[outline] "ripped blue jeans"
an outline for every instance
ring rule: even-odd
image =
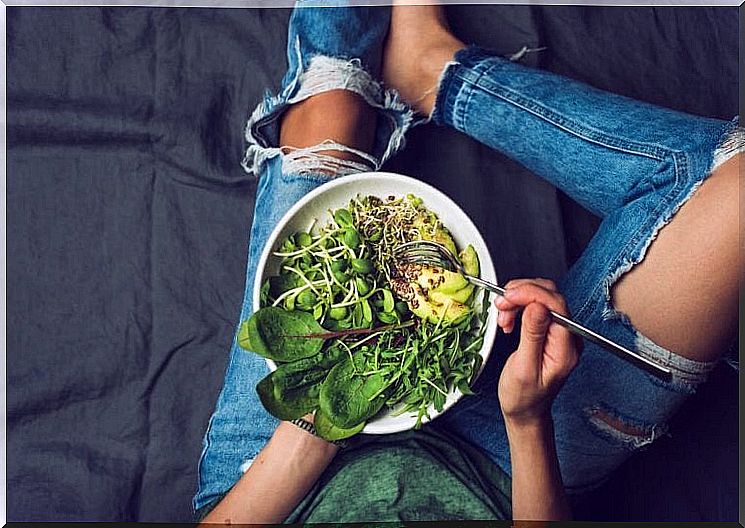
[[[604,219],[584,254],[559,284],[575,319],[674,371],[672,382],[662,382],[591,343],[586,343],[581,360],[553,406],[558,455],[565,486],[576,491],[598,485],[632,453],[664,433],[668,419],[715,365],[692,361],[665,350],[634,330],[610,302],[609,290],[618,277],[642,259],[656,233],[706,178],[713,168],[743,148],[743,132],[736,123],[692,116],[620,97],[547,72],[525,67],[473,47],[460,51],[441,76],[432,122],[456,129],[512,157]],[[388,8],[325,9],[322,15],[309,8],[296,9],[291,20],[288,50],[289,70],[278,96],[267,96],[249,120],[246,135],[249,146],[243,166],[260,178],[247,262],[245,296],[239,320],[250,317],[255,268],[267,237],[283,214],[302,196],[331,178],[377,168],[402,147],[405,133],[414,122],[412,113],[393,92],[384,90],[374,79],[379,70],[379,48],[387,28]],[[234,340],[224,384],[205,436],[193,506],[197,510],[210,504],[233,486],[271,436],[278,422],[262,408],[254,388],[269,371],[263,359],[240,349]],[[314,149],[288,149],[278,144],[279,117],[286,106],[333,88],[353,90],[381,112],[372,153],[357,152],[360,162],[341,162],[313,150],[353,150],[333,142]],[[501,363],[512,350],[494,350],[489,361],[498,363],[477,380],[478,395],[462,399],[454,408],[427,426],[449,430],[485,450],[502,469],[511,472],[507,438],[495,390]],[[644,434],[629,434],[613,426],[619,421]],[[340,23],[347,31],[334,31]]]
[[[578,492],[597,486],[632,453],[665,433],[667,421],[714,367],[716,363],[692,361],[665,349],[639,333],[611,303],[610,289],[620,276],[641,261],[657,233],[714,169],[745,147],[745,135],[736,123],[694,116],[614,95],[545,71],[524,67],[476,48],[461,50],[442,75],[432,121],[450,126],[511,157],[551,183],[604,220],[580,258],[557,284],[576,320],[672,371],[674,380],[665,383],[586,340],[581,360],[553,404],[556,443],[563,480],[568,490]],[[498,379],[486,377],[479,380],[480,397],[463,401],[458,409],[441,417],[441,424],[485,449],[502,468],[510,472],[507,438],[494,387]]]

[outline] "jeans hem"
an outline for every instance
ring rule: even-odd
[[[488,59],[492,61],[518,62],[527,52],[539,51],[544,48],[531,49],[525,46],[518,52],[507,58],[494,54],[483,48],[471,45],[457,51],[452,61],[447,62],[440,76],[437,87],[437,93],[433,109],[428,120],[440,125],[449,125],[459,128],[462,124],[454,123],[459,114],[456,104],[460,92],[464,84],[463,76],[459,75],[464,69],[472,68],[478,76],[484,75],[489,67],[479,67],[480,62]]]
[[[454,59],[446,64],[440,76],[437,87],[437,91],[434,106],[428,120],[440,125],[455,125],[453,121],[456,114],[455,109],[456,104],[463,82],[457,75],[461,69],[475,63],[478,59],[488,57],[482,49],[474,46],[470,46],[456,52]]]

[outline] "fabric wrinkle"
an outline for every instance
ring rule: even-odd
[[[704,182],[720,135],[732,125],[725,121],[694,116],[632,100],[470,47],[456,53],[457,64],[446,67],[431,120],[454,128],[518,162],[603,219],[585,250],[558,284],[575,318],[586,326],[674,372],[672,381],[663,381],[593,343],[586,343],[581,361],[558,396],[553,407],[559,461],[565,485],[575,493],[598,486],[637,448],[660,438],[669,419],[717,364],[694,362],[652,342],[635,329],[630,319],[613,305],[612,288],[619,278],[644,259],[648,248],[681,207]],[[510,473],[508,446],[500,444],[506,428],[489,431],[480,426],[480,409],[487,403],[498,412],[497,398],[484,399],[445,421],[452,430],[486,449],[504,470]],[[648,427],[649,437],[618,442],[618,434],[602,424],[590,425],[584,410],[604,401],[628,424]]]
[[[431,93],[441,94],[446,92],[442,88],[444,82],[452,74],[452,70],[456,68],[461,63],[456,60],[446,62],[440,74],[434,87],[423,94],[419,101],[420,101],[427,97]],[[424,119],[423,123],[428,123],[433,120],[440,105],[438,101],[439,97],[436,97],[432,110],[429,115]]]
[[[687,359],[659,345],[637,330],[629,318],[612,305],[612,289],[621,277],[643,261],[649,249],[663,228],[670,223],[678,211],[697,191],[712,172],[708,172],[697,178],[689,176],[693,181],[681,197],[673,197],[674,203],[659,214],[651,229],[645,229],[646,237],[641,246],[625,257],[621,263],[607,276],[602,285],[604,295],[603,320],[618,319],[634,333],[636,351],[642,356],[671,370],[673,375],[671,385],[688,392],[694,391],[696,386],[706,381],[710,373],[719,361],[701,362]],[[671,155],[676,176],[676,184],[682,180],[684,174],[689,174],[686,158],[687,154],[674,151]],[[667,199],[663,198],[660,203],[664,205]],[[656,190],[653,183],[651,187]]]
[[[252,313],[256,269],[266,241],[284,214],[303,197],[332,178],[355,172],[375,170],[404,145],[404,134],[412,124],[413,112],[393,90],[386,90],[372,77],[379,69],[378,58],[389,22],[389,10],[361,8],[353,10],[318,9],[296,9],[291,13],[287,44],[287,70],[276,92],[267,90],[250,115],[244,130],[246,147],[241,166],[257,180],[255,205],[246,265],[246,278],[240,320],[245,321]],[[278,422],[261,404],[254,387],[269,370],[263,359],[240,348],[234,339],[224,382],[204,439],[204,449],[198,469],[198,488],[193,499],[193,509],[203,515],[206,507],[218,501],[241,476],[268,441]],[[280,142],[281,117],[290,105],[331,90],[344,90],[358,95],[378,113],[372,147],[367,153],[331,140],[300,148]],[[342,7],[350,3],[332,0],[311,1],[303,6]],[[343,160],[329,155],[334,151],[347,154]]]

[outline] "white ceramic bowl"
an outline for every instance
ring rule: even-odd
[[[259,261],[253,293],[253,307],[256,312],[260,307],[260,287],[266,278],[278,274],[280,258],[272,255],[279,242],[298,231],[307,231],[315,219],[317,226],[326,226],[331,220],[330,211],[346,206],[355,195],[373,195],[382,198],[389,196],[402,197],[410,193],[422,199],[425,206],[436,214],[453,236],[457,247],[461,249],[470,243],[474,246],[479,258],[482,278],[496,282],[496,272],[488,249],[483,238],[471,220],[454,201],[432,186],[410,177],[387,172],[368,172],[338,178],[317,188],[305,196],[288,211],[270,235]],[[416,414],[410,413],[394,416],[388,410],[368,422],[362,432],[370,434],[388,434],[412,428],[416,422]],[[485,364],[497,334],[496,309],[490,302],[484,343],[480,352]],[[463,395],[455,388],[448,396],[443,410],[439,413],[431,406],[429,412],[431,419],[447,410]],[[267,360],[271,370],[277,369],[273,361]]]

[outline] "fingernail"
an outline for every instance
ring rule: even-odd
[[[499,306],[505,302],[505,300],[503,296],[501,295],[497,295],[494,302],[495,304],[495,305]]]

